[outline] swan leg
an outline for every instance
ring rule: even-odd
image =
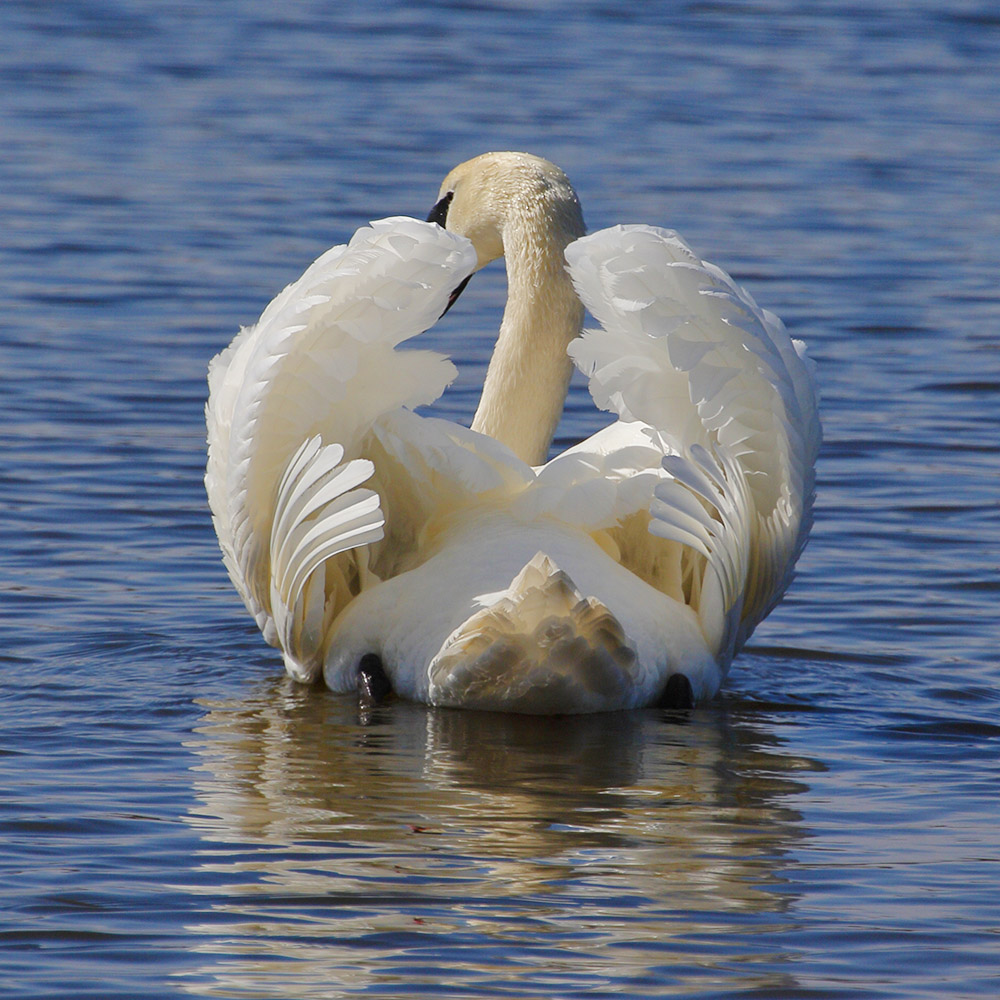
[[[675,673],[670,676],[664,689],[657,703],[657,707],[671,709],[691,709],[695,704],[692,685],[687,676],[682,673]]]
[[[358,666],[358,693],[359,705],[363,710],[372,708],[380,704],[391,692],[392,688],[381,659],[378,655],[370,653],[362,656]]]

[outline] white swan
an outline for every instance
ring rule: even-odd
[[[268,642],[280,648],[290,676],[376,697],[384,681],[403,697],[432,704],[535,713],[589,712],[659,704],[687,705],[715,694],[734,654],[785,591],[810,523],[819,424],[813,378],[801,344],[717,267],[699,260],[673,232],[645,226],[621,226],[586,236],[578,200],[564,173],[546,160],[520,153],[488,153],[450,172],[427,223],[401,217],[377,222],[319,258],[210,364],[206,488],[228,572]],[[472,429],[412,412],[437,398],[456,374],[451,362],[435,353],[397,348],[435,322],[474,270],[505,255],[509,298]],[[543,465],[564,402],[573,361],[588,377],[594,401],[619,417],[615,423]],[[581,335],[582,301],[604,328]]]

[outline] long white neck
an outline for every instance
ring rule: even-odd
[[[567,274],[563,251],[570,240],[582,234],[582,221],[579,232],[545,231],[537,218],[510,218],[503,235],[508,278],[508,298],[496,345],[486,376],[481,399],[471,427],[506,444],[519,458],[532,465],[543,464],[563,409],[572,369],[566,346],[580,333],[584,311]]]

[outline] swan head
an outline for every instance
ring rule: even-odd
[[[504,255],[516,243],[546,246],[562,262],[562,252],[569,243],[586,234],[578,198],[565,173],[553,163],[531,154],[516,152],[489,152],[456,166],[442,182],[438,199],[427,220],[469,239],[477,251],[477,269]]]
[[[500,328],[471,429],[494,438],[531,466],[544,462],[564,404],[573,366],[566,347],[581,331],[584,311],[566,267],[565,251],[569,244],[586,234],[578,198],[563,170],[548,161],[526,153],[496,152],[483,154],[454,168],[445,179],[428,220],[470,240],[477,254],[477,269],[503,256],[506,260],[508,295]],[[449,309],[468,282],[468,277],[450,294]]]

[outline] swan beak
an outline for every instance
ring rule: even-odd
[[[448,210],[455,193],[451,190],[437,202],[431,210],[426,219],[427,223],[434,223],[446,229],[446,225]],[[449,311],[467,285],[472,275],[468,275],[451,293],[446,306],[439,319]]]
[[[449,207],[454,196],[454,192],[450,191],[441,198],[433,207],[425,220],[429,223],[435,223],[443,228],[446,228],[446,221]]]
[[[445,315],[449,311],[466,287],[472,276],[470,273],[451,293],[446,306],[439,319]]]

